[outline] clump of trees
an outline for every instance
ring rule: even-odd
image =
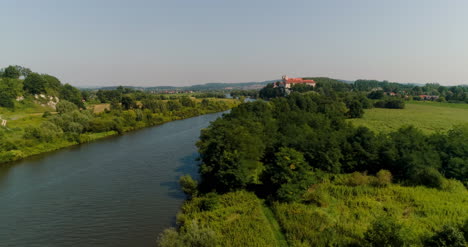
[[[45,74],[41,74],[33,72],[30,69],[19,66],[9,66],[2,70],[0,81],[0,107],[4,107],[14,109],[15,107],[15,102],[17,97],[21,97],[26,98],[27,101],[32,101],[34,95],[42,94],[46,96],[52,96],[69,101],[81,108],[85,108],[82,94],[80,90],[68,84],[62,84],[59,79],[53,76]]]

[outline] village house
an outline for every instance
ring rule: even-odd
[[[316,83],[314,80],[309,80],[301,78],[290,78],[286,76],[282,76],[282,81],[277,82],[275,85],[275,87],[282,87],[288,89],[290,89],[293,85],[298,84],[305,84],[310,86],[315,87]]]
[[[423,100],[435,100],[439,99],[439,96],[429,95],[419,95],[420,99]]]

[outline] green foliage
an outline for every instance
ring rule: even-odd
[[[430,167],[423,167],[425,168],[417,169],[412,169],[415,171],[410,175],[411,177],[411,181],[413,184],[420,185],[424,185],[428,187],[437,188],[442,188],[444,180],[443,176],[434,168]]]
[[[124,95],[121,100],[121,102],[123,109],[127,110],[132,109],[137,107],[137,106],[134,99],[131,97],[127,95]]]
[[[163,231],[158,238],[158,239],[157,243],[159,247],[181,247],[181,244],[178,239],[179,238],[179,234],[176,229],[172,228],[168,228]]]
[[[279,246],[275,233],[267,217],[264,213],[262,202],[252,193],[244,192],[233,192],[222,195],[216,196],[212,194],[207,195],[210,199],[203,197],[197,197],[185,203],[182,208],[182,212],[178,215],[178,220],[180,227],[177,233],[171,230],[167,231],[162,239],[166,242],[175,243],[179,243],[175,246],[259,246]],[[216,207],[205,208],[206,200],[211,200],[216,197]],[[167,246],[173,246],[175,245],[164,245]]]
[[[426,241],[425,242],[425,246],[432,247],[465,247],[467,243],[461,231],[455,227],[451,226],[445,226],[433,236]]]
[[[15,105],[14,106],[14,101],[10,95],[9,96],[8,92],[2,91],[0,91],[0,107],[4,107],[13,109]]]
[[[82,101],[81,92],[80,90],[74,87],[69,84],[65,84],[64,86],[60,88],[59,93],[60,93],[60,97],[62,100],[66,100],[73,103],[74,104],[80,108],[84,108],[84,105]]]
[[[193,178],[189,175],[185,175],[181,177],[180,176],[179,182],[182,188],[182,191],[190,198],[197,196],[198,190],[198,185],[197,181],[193,180]]]
[[[36,73],[30,73],[25,79],[23,83],[24,85],[24,90],[28,93],[35,95],[33,94],[41,94],[46,92],[46,86],[47,82],[40,74]]]
[[[380,108],[399,109],[404,109],[405,107],[405,102],[401,99],[388,98],[380,101],[377,101],[374,105],[375,107]]]
[[[441,230],[443,225],[459,225],[466,218],[468,191],[464,189],[453,191],[438,190],[424,187],[405,187],[395,184],[389,184],[383,187],[373,183],[349,186],[348,183],[353,174],[336,175],[310,187],[304,195],[304,203],[274,203],[273,207],[275,215],[284,231],[289,244],[295,246],[365,246],[369,244],[367,240],[374,243],[374,246],[386,246],[381,243],[392,239],[399,241],[392,246],[423,246],[423,242],[437,231]]]
[[[370,99],[380,99],[384,98],[384,91],[382,90],[377,90],[370,92],[367,97]]]
[[[285,92],[279,87],[274,87],[274,86],[273,82],[272,84],[269,84],[263,88],[259,91],[259,96],[263,99],[269,99],[284,96]]]
[[[6,78],[17,79],[21,76],[20,72],[17,67],[11,65],[4,69],[3,74],[2,76]]]
[[[74,111],[78,109],[76,105],[68,101],[64,100],[63,100],[58,103],[57,102],[56,109],[59,114],[61,114],[68,113]]]
[[[376,183],[379,186],[387,186],[391,184],[392,182],[393,177],[390,171],[386,170],[379,170],[381,171],[377,172],[376,177],[377,178]]]
[[[366,231],[364,235],[364,239],[368,242],[369,246],[382,247],[399,247],[404,245],[404,242],[401,236],[402,227],[394,218],[386,216],[388,217],[383,217],[377,218],[370,228]]]

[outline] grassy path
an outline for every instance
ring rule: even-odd
[[[268,221],[270,224],[270,226],[274,233],[274,236],[277,241],[279,246],[281,247],[285,247],[289,246],[285,237],[280,226],[275,217],[273,212],[272,211],[268,206],[264,204],[262,207],[263,209],[264,214],[268,220]]]

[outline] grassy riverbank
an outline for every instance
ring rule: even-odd
[[[183,107],[177,110],[154,113],[148,111],[144,112],[138,109],[111,111],[105,111],[103,110],[98,113],[93,112],[94,106],[90,105],[90,110],[85,111],[85,115],[88,117],[85,130],[78,134],[67,134],[67,133],[49,126],[49,122],[63,122],[62,119],[68,118],[53,112],[47,117],[47,112],[53,109],[32,104],[18,108],[13,111],[4,108],[0,108],[0,114],[2,118],[7,120],[7,127],[0,127],[0,137],[2,141],[0,144],[0,164],[18,160],[31,156],[56,150],[78,144],[92,141],[106,137],[123,133],[147,127],[206,114],[224,111],[230,109],[240,103],[233,99],[217,99],[215,98],[207,100],[209,105],[203,106],[201,102],[196,102],[192,105]],[[70,118],[82,118],[81,114]],[[49,132],[58,131],[62,134],[49,133]],[[114,125],[117,122],[121,122],[119,126]]]

